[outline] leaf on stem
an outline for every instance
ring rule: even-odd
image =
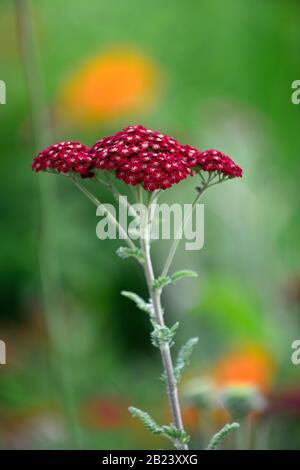
[[[161,289],[166,286],[184,278],[189,277],[196,277],[198,276],[196,272],[189,270],[181,270],[176,272],[169,276],[163,277],[159,277],[153,281],[153,287],[156,289]]]
[[[153,434],[162,435],[172,441],[176,448],[180,442],[182,444],[187,444],[190,438],[184,430],[180,430],[176,428],[173,424],[167,425],[158,425],[147,412],[145,412],[137,408],[130,406],[129,411],[133,417],[137,417],[141,421],[145,428]]]
[[[169,276],[165,276],[167,277],[160,277],[156,278],[153,282],[153,288],[156,289],[161,289],[166,286],[170,284],[171,282],[171,280]]]
[[[162,433],[165,437],[169,438],[174,444],[176,448],[177,446],[177,442],[179,442],[182,444],[186,444],[190,441],[190,437],[186,432],[186,431],[178,429],[172,424],[168,425],[169,426],[164,425],[160,428],[162,428]]]
[[[179,382],[182,376],[183,370],[189,365],[191,356],[194,348],[195,346],[198,342],[198,338],[194,336],[194,338],[189,339],[185,345],[181,348],[179,352],[174,370],[174,373],[177,384]]]
[[[189,270],[181,270],[176,272],[170,276],[172,282],[175,282],[184,278],[189,277],[198,277],[198,275],[195,271]]]
[[[116,253],[120,258],[125,259],[132,257],[136,259],[141,263],[144,263],[145,259],[143,252],[138,248],[133,249],[128,247],[119,247]]]
[[[148,431],[149,431],[153,434],[162,434],[163,430],[162,431],[162,426],[159,426],[151,417],[148,413],[141,410],[137,408],[130,406],[128,409],[131,414],[133,417],[137,417],[142,423]]]
[[[160,348],[159,347],[164,344],[168,344],[170,347],[174,344],[173,341],[174,337],[179,326],[179,322],[177,322],[170,328],[164,325],[162,326],[154,322],[152,322],[154,328],[152,332],[151,331],[151,336],[152,344],[156,347]]]
[[[237,423],[235,422],[230,424],[226,424],[220,431],[213,436],[206,449],[207,450],[216,450],[225,437],[232,431],[239,428],[241,426]]]
[[[127,291],[121,291],[121,295],[122,295],[128,298],[134,302],[139,309],[147,313],[148,313],[151,317],[153,313],[152,311],[152,307],[150,303],[148,303],[141,298],[140,296],[133,292]]]

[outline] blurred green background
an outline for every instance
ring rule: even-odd
[[[291,103],[291,83],[300,77],[299,1],[293,0],[254,1],[238,0],[82,1],[32,0],[32,17],[53,127],[54,140],[80,140],[87,145],[134,122],[169,134],[200,149],[217,148],[231,156],[244,170],[244,177],[211,189],[205,196],[205,247],[199,252],[185,252],[183,245],[172,268],[190,268],[199,272],[199,278],[185,281],[167,289],[164,298],[169,323],[181,321],[176,345],[197,334],[200,340],[182,388],[194,378],[209,377],[219,388],[233,382],[254,383],[268,402],[265,411],[251,418],[253,438],[251,444],[257,448],[292,449],[300,448],[300,367],[291,363],[291,342],[300,337],[299,172],[300,168],[299,107]],[[7,104],[0,106],[1,191],[0,338],[7,343],[7,365],[0,365],[0,448],[96,448],[101,449],[158,448],[169,444],[148,434],[126,411],[129,404],[148,410],[158,422],[170,422],[163,383],[158,379],[161,369],[159,356],[150,343],[148,319],[120,294],[120,289],[133,290],[146,295],[142,273],[133,261],[121,261],[115,254],[119,242],[97,240],[95,232],[97,220],[93,206],[65,179],[33,173],[30,166],[36,152],[31,122],[31,113],[16,26],[14,1],[2,0],[0,6],[0,79],[7,83]],[[207,443],[207,413],[211,431],[217,429],[225,418],[218,406],[208,411],[184,402],[184,418],[196,450]],[[188,179],[163,197],[168,201],[192,202],[195,181]],[[167,245],[155,243],[153,251],[158,268],[166,253]],[[103,200],[111,201],[110,194],[95,188]]]

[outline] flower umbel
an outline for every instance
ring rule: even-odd
[[[188,154],[187,163],[196,171],[202,170],[208,172],[216,172],[223,176],[231,178],[238,177],[242,177],[242,170],[230,157],[219,151],[213,149],[202,152],[194,152],[194,149],[191,148],[190,150],[185,152]]]
[[[55,171],[61,173],[68,173],[72,171],[79,174],[83,177],[89,177],[94,175],[91,171],[92,159],[88,153],[88,147],[78,142],[68,142],[63,142],[51,145],[51,146],[41,151],[34,160],[32,165],[32,169],[37,172],[42,171]]]
[[[97,142],[90,150],[90,155],[94,162],[95,168],[110,170],[114,170],[118,179],[122,180],[126,183],[134,186],[140,183],[146,190],[151,191],[158,189],[166,189],[186,178],[191,172],[187,164],[183,159],[182,145],[174,139],[164,134],[147,129],[139,125],[134,126],[130,126],[110,137],[106,137]]]

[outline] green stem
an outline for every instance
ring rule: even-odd
[[[88,189],[79,182],[77,178],[73,177],[72,178],[73,183],[80,189],[80,191],[84,194],[90,199],[92,203],[98,207],[101,205],[107,216],[112,223],[119,231],[123,238],[131,249],[135,249],[136,247],[135,245],[129,237],[126,231],[125,230],[110,211],[108,210],[106,206],[102,205],[102,204],[99,199],[94,196]]]
[[[135,217],[137,217],[137,214],[133,207],[127,200],[127,198],[125,199],[109,180],[109,182],[103,180],[97,176],[95,176],[94,179],[96,181],[100,184],[101,184],[109,190],[113,195],[116,201],[122,205],[129,213]]]
[[[213,181],[216,177],[216,173],[210,173],[206,180],[200,171],[199,175],[202,181],[202,186],[200,191],[198,187],[199,192],[195,198],[193,202],[190,210],[184,220],[175,236],[168,255],[160,277],[166,277],[169,271],[170,267],[172,263],[182,236],[184,230],[192,214],[197,203],[207,189],[211,187],[221,183],[228,179],[227,177],[218,175],[218,181]]]
[[[145,260],[143,264],[144,272],[155,317],[155,321],[161,326],[165,326],[162,306],[161,305],[161,292],[153,287],[153,283],[155,279],[152,262],[150,251],[150,239],[151,227],[147,219],[145,226],[147,232],[141,235],[141,248],[144,254]],[[174,426],[179,430],[184,431],[177,387],[169,344],[164,342],[160,347],[160,351],[165,374],[169,401],[173,419]],[[187,445],[177,442],[176,447],[183,450],[189,449]],[[142,192],[142,188],[139,188],[139,202],[143,204]]]
[[[237,450],[251,450],[252,446],[251,422],[249,418],[249,416],[243,417],[245,418],[240,419],[240,429],[238,433],[237,432],[236,440]]]
[[[176,233],[169,252],[162,271],[161,276],[162,278],[166,277],[168,273],[172,263],[182,236],[184,230],[187,224],[191,217],[195,207],[200,198],[204,193],[208,187],[209,186],[204,186],[201,192],[198,193],[193,202],[191,206],[190,210],[184,219],[179,229]]]

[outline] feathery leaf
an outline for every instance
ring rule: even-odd
[[[137,248],[133,249],[128,247],[119,247],[116,253],[120,258],[125,259],[132,257],[136,259],[141,263],[144,263],[145,259],[142,250],[141,250]]]
[[[140,310],[144,311],[150,315],[152,315],[152,309],[151,305],[143,300],[140,296],[133,292],[127,291],[121,291],[121,295],[122,295],[128,298],[133,301]]]
[[[179,352],[174,370],[174,373],[177,384],[180,381],[184,368],[189,365],[191,356],[194,348],[195,346],[198,342],[198,338],[194,336],[194,338],[189,339],[185,345],[181,348]]]
[[[230,424],[226,424],[220,431],[213,436],[206,449],[207,450],[216,450],[219,445],[228,434],[235,429],[237,429],[241,426],[237,423],[235,422]]]

